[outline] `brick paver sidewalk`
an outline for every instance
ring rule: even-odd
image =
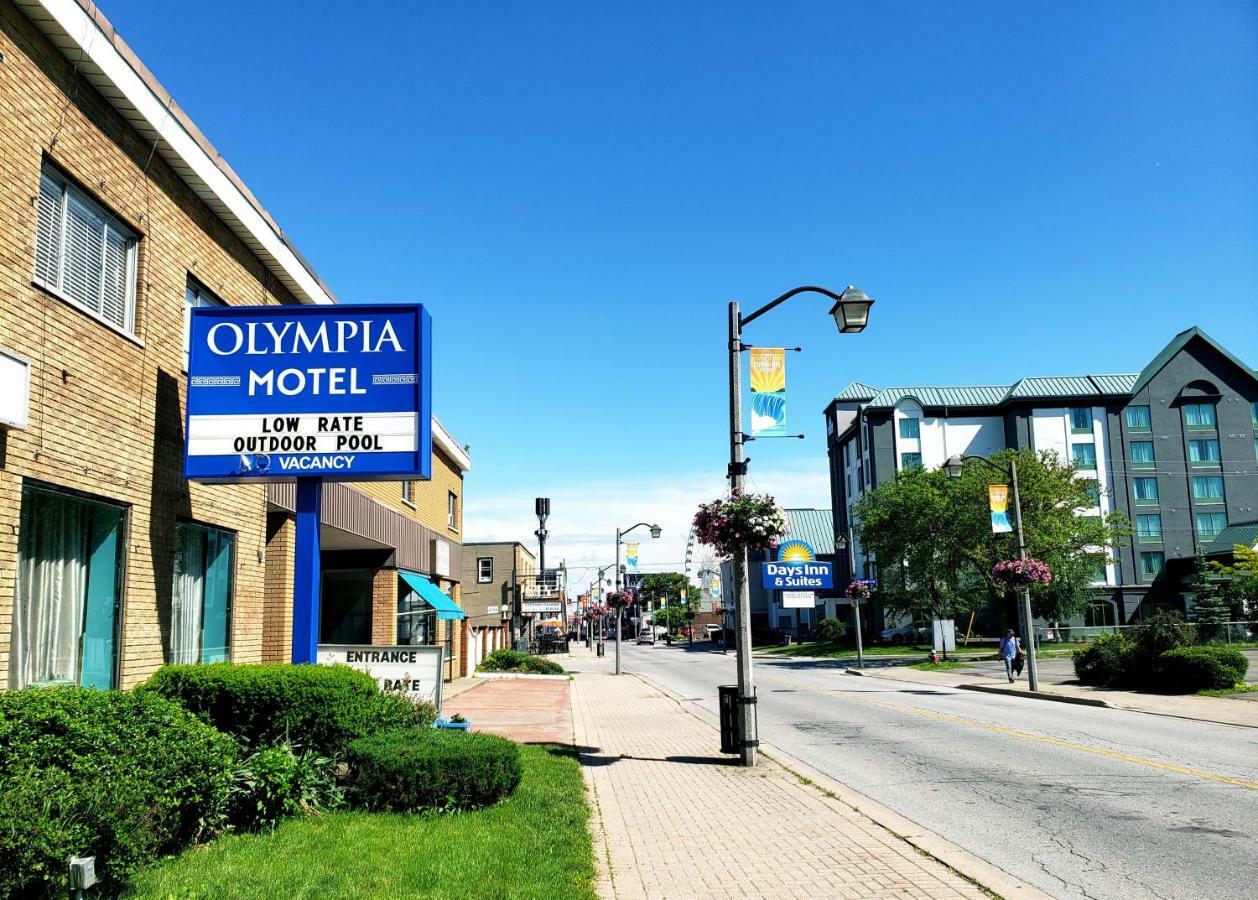
[[[575,734],[590,794],[601,897],[610,898],[704,898],[729,896],[787,898],[984,897],[982,891],[856,811],[833,800],[768,759],[748,770],[719,754],[717,732],[682,709],[675,700],[631,675],[611,676],[609,661],[587,657],[573,662],[578,670],[571,692]]]
[[[521,743],[555,743],[567,745],[573,741],[572,722],[569,706],[569,681],[516,678],[490,680],[463,691],[443,704],[443,713],[447,715],[461,714],[471,721],[473,731],[482,731],[501,735]]]

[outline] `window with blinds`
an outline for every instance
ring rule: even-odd
[[[137,237],[49,166],[42,169],[38,202],[35,271],[36,282],[127,333],[134,331]]]

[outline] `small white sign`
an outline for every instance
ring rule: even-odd
[[[13,354],[0,350],[0,427],[8,427],[25,430],[28,426],[30,372],[29,363],[24,359]]]
[[[440,711],[444,645],[318,645],[317,662],[325,665],[344,664],[368,673],[375,678],[382,691],[404,694],[414,699],[433,703]]]
[[[522,601],[522,612],[526,614],[531,613],[540,613],[561,612],[563,608],[562,601]]]
[[[941,620],[935,619],[932,623],[932,646],[935,651],[955,651],[956,647],[955,632],[955,623],[954,619]]]
[[[782,608],[812,608],[815,604],[815,592],[809,591],[781,591]]]
[[[434,554],[433,573],[442,577],[450,577],[450,546],[448,542],[438,539],[434,539]]]
[[[500,610],[500,606],[496,605],[487,606],[487,614],[497,614]]]

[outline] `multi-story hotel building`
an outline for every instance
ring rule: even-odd
[[[293,485],[199,485],[182,478],[187,311],[197,305],[331,304],[336,299],[253,195],[89,0],[0,0],[0,388],[0,541],[0,688],[52,681],[129,688],[166,662],[288,660],[291,642]],[[349,643],[443,642],[451,649],[450,674],[459,669],[463,473],[470,467],[465,449],[434,421],[432,481],[325,486],[322,640]]]
[[[839,574],[871,578],[876,572],[852,531],[852,505],[861,495],[908,466],[938,467],[952,455],[987,455],[1009,447],[1054,452],[1100,484],[1095,508],[1080,514],[1124,513],[1136,532],[1128,542],[1110,549],[1110,561],[1096,577],[1097,602],[1087,618],[1094,624],[1126,624],[1153,606],[1184,607],[1182,584],[1197,551],[1208,546],[1228,524],[1258,519],[1258,378],[1253,369],[1195,326],[1178,334],[1137,374],[1026,377],[1010,385],[875,388],[853,381],[825,409],[835,533],[848,536],[849,550],[839,552]]]

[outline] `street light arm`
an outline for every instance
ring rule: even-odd
[[[643,526],[652,527],[652,524],[644,521],[636,524],[625,529],[620,529],[621,536],[625,535],[637,528]]]
[[[999,465],[984,457],[977,455],[966,455],[962,457],[962,461],[974,460],[982,463],[999,472],[1006,477],[1011,477],[1011,470]]]
[[[801,286],[787,292],[751,313],[739,318],[739,325],[740,329],[764,314],[799,294],[809,292],[821,294],[837,302],[841,299],[837,294],[825,288],[814,286]]]

